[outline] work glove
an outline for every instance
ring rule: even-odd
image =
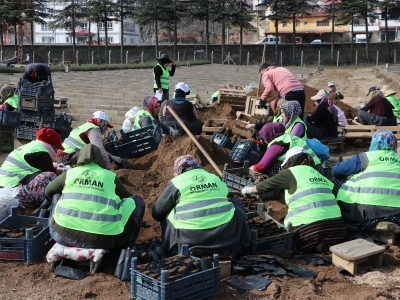
[[[251,187],[247,186],[245,186],[241,191],[242,195],[246,197],[247,196],[251,195]]]
[[[338,99],[342,100],[344,97],[340,92],[337,92],[337,95]]]
[[[249,167],[249,175],[251,176],[255,176],[259,174],[260,173],[254,170],[254,164],[253,166]]]
[[[268,106],[270,105],[267,103],[268,102],[261,99],[259,101],[259,106],[265,108]]]
[[[248,124],[247,126],[246,124],[246,129],[251,129],[255,128],[255,124]]]
[[[113,156],[113,160],[117,163],[121,163],[121,158],[117,156]]]

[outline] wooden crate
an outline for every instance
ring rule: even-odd
[[[370,140],[377,130],[388,130],[393,132],[397,139],[400,139],[400,126],[386,126],[366,125],[348,125],[344,127],[344,135],[346,139],[365,139]]]
[[[68,99],[69,98],[63,97],[54,97],[54,107],[60,108],[64,108],[68,107],[67,103]]]
[[[200,96],[197,94],[190,94],[186,96],[186,100],[190,101],[196,108],[202,108],[203,106]]]
[[[248,96],[246,99],[245,113],[250,115],[253,116],[267,116],[267,110],[259,105],[259,103],[260,99],[255,97]]]
[[[209,119],[208,121],[204,123],[202,127],[202,131],[206,133],[223,132],[226,126],[227,120],[228,119]]]
[[[227,89],[223,89],[219,90],[221,91],[220,97],[218,101],[218,103],[228,103],[235,109],[239,111],[243,111],[245,110],[246,102],[246,94],[243,90]]]
[[[252,124],[257,124],[260,120],[256,118],[244,113],[240,113],[234,123],[234,127],[232,129],[232,133],[233,133],[242,137],[249,138],[253,137],[254,130],[246,128],[247,125]]]

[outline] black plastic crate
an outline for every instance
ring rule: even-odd
[[[144,154],[148,153],[156,149],[157,149],[158,145],[154,140],[152,137],[148,137],[138,140],[121,144],[115,144],[115,147],[119,156],[122,158],[131,158],[143,155]]]
[[[31,264],[35,262],[51,248],[53,241],[49,233],[48,220],[47,218],[42,218],[30,216],[20,215],[17,214],[17,207],[12,207],[10,215],[0,223],[0,228],[16,228],[36,226],[40,231],[34,236],[31,228],[26,229],[26,238],[16,238],[0,237],[0,261],[15,262],[24,262],[28,264]]]
[[[121,136],[124,142],[129,142],[139,140],[144,138],[151,137],[157,145],[158,144],[159,144],[162,138],[162,135],[158,127],[154,128],[153,126],[148,126],[142,128],[125,133],[121,128],[120,132]]]
[[[10,152],[14,150],[15,128],[14,127],[6,126],[0,126],[0,152],[6,153]]]
[[[10,111],[0,110],[0,125],[3,126],[9,126],[18,127],[20,123],[20,121],[21,113],[18,111]]]
[[[215,296],[220,293],[220,271],[218,255],[214,255],[214,263],[212,268],[202,271],[196,273],[171,282],[168,281],[168,270],[162,270],[161,272],[160,281],[144,274],[137,270],[137,258],[133,258],[131,264],[131,298],[149,300],[187,300],[191,299],[196,300]],[[201,259],[191,256],[195,260],[199,260]]]
[[[239,139],[234,145],[231,152],[230,151],[229,158],[230,158],[236,163],[238,163],[243,164],[245,160],[249,161],[250,166],[256,163],[257,163],[261,155],[261,152],[257,144],[250,140],[243,139]]]
[[[16,129],[16,137],[22,139],[31,140],[35,140],[36,138],[36,132],[41,128],[47,127],[49,128],[53,128],[54,124],[52,123],[47,123],[27,122],[22,123],[24,124],[21,123],[20,127]]]
[[[271,236],[265,237],[259,237],[257,229],[251,229],[251,248],[252,254],[258,254],[260,253],[265,254],[280,255],[286,251],[290,250],[292,244],[293,234],[292,232],[288,232]]]
[[[38,111],[24,110],[25,109],[21,110],[21,122],[29,122],[48,123],[52,123],[54,120],[54,114],[55,114],[54,110],[44,110]]]
[[[19,94],[20,100],[20,108],[23,110],[41,111],[46,110],[54,110],[54,98],[53,96],[45,97],[37,95],[36,96],[28,95],[22,95],[21,93]]]
[[[44,81],[35,83],[31,83],[28,81],[22,78],[20,78],[17,89],[20,95],[27,96],[31,96],[35,97],[38,96],[43,97],[47,97],[51,96],[54,105],[54,90],[51,79],[49,77],[47,81]]]
[[[233,144],[231,140],[226,136],[221,133],[217,132],[214,132],[213,136],[212,134],[212,142],[213,142],[219,146],[222,147],[229,149],[232,149],[234,145]]]
[[[66,113],[63,113],[59,114],[55,114],[54,117],[54,129],[59,132],[69,132],[71,131],[72,117],[69,117]]]
[[[222,180],[227,186],[229,191],[232,192],[241,192],[242,189],[246,186],[252,186],[256,184],[258,182],[257,179],[249,175],[249,163],[246,161],[243,166],[244,167],[228,169],[226,163],[224,167]]]
[[[106,151],[111,154],[115,156],[117,156],[119,155],[115,146],[115,145],[118,141],[118,139],[115,131],[113,129],[112,131],[108,133],[107,138],[103,140],[103,144]]]

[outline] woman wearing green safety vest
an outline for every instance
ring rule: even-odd
[[[158,91],[163,94],[162,102],[169,99],[169,91],[170,77],[175,75],[176,64],[174,60],[171,60],[167,54],[163,54],[157,58],[157,63],[153,70],[154,83],[153,88],[155,93]],[[168,69],[169,65],[172,65],[170,70]]]
[[[286,128],[285,133],[289,133],[305,140],[307,139],[307,128],[306,124],[302,121],[301,117],[302,112],[301,107],[299,102],[295,101],[287,101],[279,106],[281,110],[282,116],[282,122]]]
[[[64,150],[57,153],[56,162],[72,166],[76,164],[80,149],[87,144],[94,144],[100,149],[105,165],[106,169],[111,169],[110,159],[116,162],[121,162],[121,158],[108,153],[104,148],[103,141],[103,134],[106,132],[107,128],[113,128],[114,125],[111,123],[108,114],[103,111],[96,111],[88,121],[74,129],[70,133],[63,143]]]
[[[36,139],[26,144],[15,149],[9,154],[0,168],[0,187],[19,187],[17,197],[21,208],[34,208],[39,206],[46,199],[44,191],[48,184],[57,177],[55,168],[53,165],[53,159],[56,155],[57,149],[63,149],[60,135],[54,130],[50,128],[42,128],[37,131],[36,135]]]
[[[134,243],[139,233],[145,208],[143,199],[127,191],[115,173],[105,169],[100,149],[91,143],[83,147],[79,153],[77,166],[64,172],[46,188],[46,196],[53,201],[53,210],[49,219],[51,237],[58,243],[64,246],[87,248],[109,249],[115,247],[126,247],[128,242]]]
[[[400,157],[397,153],[397,141],[395,136],[391,131],[385,130],[378,130],[372,138],[369,151],[357,154],[346,161],[337,163],[333,168],[333,176],[339,180],[344,180],[348,177],[350,177],[346,182],[342,184],[336,198],[341,209],[343,217],[346,222],[363,230],[373,227],[373,229],[381,227],[380,222],[391,222],[397,232],[400,228]]]
[[[268,144],[267,149],[260,161],[256,164],[250,167],[251,172],[253,170],[258,173],[267,174],[269,178],[275,175],[282,170],[281,164],[284,161],[286,152],[290,149],[297,146],[304,148],[309,155],[313,158],[316,168],[319,172],[323,173],[323,169],[321,165],[321,162],[316,154],[307,144],[307,142],[300,138],[291,134],[285,132],[285,126],[281,123],[266,123],[259,132],[259,135],[263,141],[263,142]]]
[[[10,85],[6,85],[0,88],[0,101],[4,103],[0,106],[0,110],[11,111],[18,109],[19,105],[19,98],[18,94],[15,93],[16,88],[14,86]]]
[[[176,253],[182,244],[188,244],[190,248],[215,249],[224,249],[229,251],[233,254],[244,252],[250,245],[250,230],[246,222],[247,218],[243,205],[239,199],[233,198],[230,202],[227,198],[228,189],[225,183],[217,176],[208,172],[200,167],[198,161],[192,155],[184,155],[177,158],[174,163],[174,176],[157,200],[152,209],[152,215],[154,219],[160,222],[164,250],[172,255]]]
[[[294,235],[292,247],[297,252],[306,252],[323,251],[328,250],[327,246],[341,243],[345,238],[347,234],[346,226],[341,216],[340,209],[332,192],[333,184],[316,170],[313,159],[300,147],[294,147],[287,152],[285,160],[282,165],[284,169],[276,175],[263,181],[252,187],[245,186],[242,190],[242,194],[247,195],[253,193],[267,193],[274,190],[285,190],[285,201],[288,207],[288,212],[284,221],[285,226],[291,224],[294,229]]]
[[[149,96],[146,96],[143,101],[143,109],[138,111],[136,114],[135,119],[132,130],[136,130],[144,127],[153,126],[154,128],[158,127],[161,131],[161,125],[159,117],[160,111],[161,102],[157,98]]]

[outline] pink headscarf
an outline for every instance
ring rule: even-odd
[[[158,118],[154,111],[155,106],[159,104],[159,100],[157,98],[149,96],[146,96],[143,101],[143,108],[150,112],[150,113],[153,117],[153,118],[157,119]]]

